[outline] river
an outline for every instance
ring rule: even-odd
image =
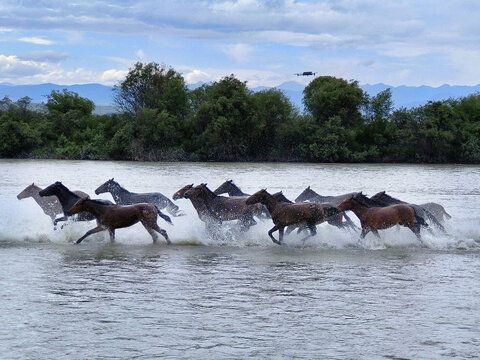
[[[237,359],[241,358],[362,359],[478,359],[480,345],[480,166],[443,165],[230,163],[152,163],[31,160],[0,160],[0,351],[2,359],[150,359],[154,358]],[[58,180],[72,190],[82,190],[95,197],[93,189],[112,177],[128,190],[139,192],[157,191],[169,196],[186,184],[203,182],[213,189],[227,179],[233,179],[245,192],[252,193],[262,188],[272,192],[281,190],[292,200],[308,185],[320,194],[331,195],[357,191],[370,195],[385,190],[391,195],[413,203],[440,202],[453,217],[445,223],[448,234],[422,232],[423,246],[407,228],[380,231],[381,240],[370,234],[360,241],[358,232],[337,229],[327,224],[318,225],[318,235],[302,243],[299,236],[290,234],[282,247],[272,243],[267,234],[272,225],[271,220],[263,220],[246,233],[238,233],[229,225],[215,237],[209,236],[188,200],[182,199],[175,202],[187,215],[173,219],[174,227],[159,219],[159,225],[168,231],[173,244],[168,246],[161,240],[153,245],[149,234],[139,225],[116,231],[116,243],[111,244],[106,233],[93,235],[77,246],[72,244],[95,223],[73,223],[54,231],[50,220],[32,199],[17,200],[16,195],[32,182],[44,187]],[[112,200],[108,193],[99,197]]]

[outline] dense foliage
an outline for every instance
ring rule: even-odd
[[[93,114],[94,104],[89,100],[69,91],[52,91],[44,108],[35,108],[28,97],[13,102],[7,97],[0,101],[0,158],[41,158],[220,161],[301,161],[328,162],[416,162],[439,163],[480,163],[480,95],[476,94],[463,98],[432,102],[413,109],[394,109],[390,89],[371,97],[363,92],[356,82],[325,76],[315,78],[304,90],[305,114],[295,109],[282,92],[275,89],[253,92],[247,88],[247,84],[230,75],[216,82],[189,91],[180,73],[163,65],[137,63],[114,90],[116,103],[124,111],[120,114],[98,116]]]

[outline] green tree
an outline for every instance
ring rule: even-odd
[[[129,71],[125,79],[114,87],[114,100],[119,107],[132,118],[140,114],[142,109],[158,109],[160,112],[165,110],[171,115],[179,117],[184,117],[187,109],[187,93],[183,77],[173,69],[153,62],[146,64],[138,62]]]
[[[324,123],[333,117],[338,117],[342,125],[347,127],[357,125],[362,119],[360,111],[360,106],[365,103],[365,95],[362,89],[358,85],[358,81],[348,81],[330,76],[320,76],[311,81],[305,88],[303,102],[308,113],[319,123]]]

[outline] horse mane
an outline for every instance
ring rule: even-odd
[[[105,200],[95,199],[85,198],[85,200],[88,200],[93,203],[100,205],[112,205],[107,203],[106,204]]]
[[[360,192],[353,196],[353,199],[357,201],[360,204],[367,207],[379,207],[379,205],[375,202],[363,194],[363,193]]]
[[[404,202],[385,193],[387,192],[383,191],[372,196],[373,199],[378,199],[387,203],[392,204],[399,204],[404,203]]]

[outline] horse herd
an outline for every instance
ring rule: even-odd
[[[309,232],[302,240],[315,235],[317,225],[323,222],[341,228],[358,229],[346,213],[349,209],[360,219],[362,239],[370,231],[379,238],[378,230],[389,228],[398,225],[408,227],[421,242],[421,228],[437,228],[444,232],[443,221],[451,217],[439,203],[410,204],[394,198],[382,191],[369,198],[360,191],[336,196],[321,196],[308,186],[293,202],[287,199],[281,191],[270,195],[264,188],[251,195],[245,193],[231,180],[227,180],[213,192],[203,183],[196,186],[192,184],[183,187],[173,194],[173,200],[186,199],[190,200],[200,219],[205,223],[207,231],[213,232],[226,221],[236,221],[242,232],[257,224],[257,219],[271,219],[275,225],[267,233],[274,243],[282,244],[284,235],[296,229],[298,233],[305,231]],[[79,191],[71,191],[64,185],[58,181],[43,189],[32,183],[16,196],[19,200],[32,197],[52,220],[55,230],[58,222],[64,221],[73,216],[75,221],[85,221],[96,220],[97,226],[87,232],[76,241],[77,244],[90,235],[105,230],[109,230],[110,240],[114,242],[116,229],[127,227],[140,222],[150,234],[155,243],[160,233],[170,245],[168,233],[157,225],[158,215],[172,225],[171,218],[162,212],[163,208],[174,217],[185,215],[168,197],[160,193],[134,193],[127,190],[112,178],[101,185],[94,192],[98,194],[110,192],[115,203],[108,200],[91,199],[86,193]],[[278,231],[278,239],[273,236],[274,231]]]

